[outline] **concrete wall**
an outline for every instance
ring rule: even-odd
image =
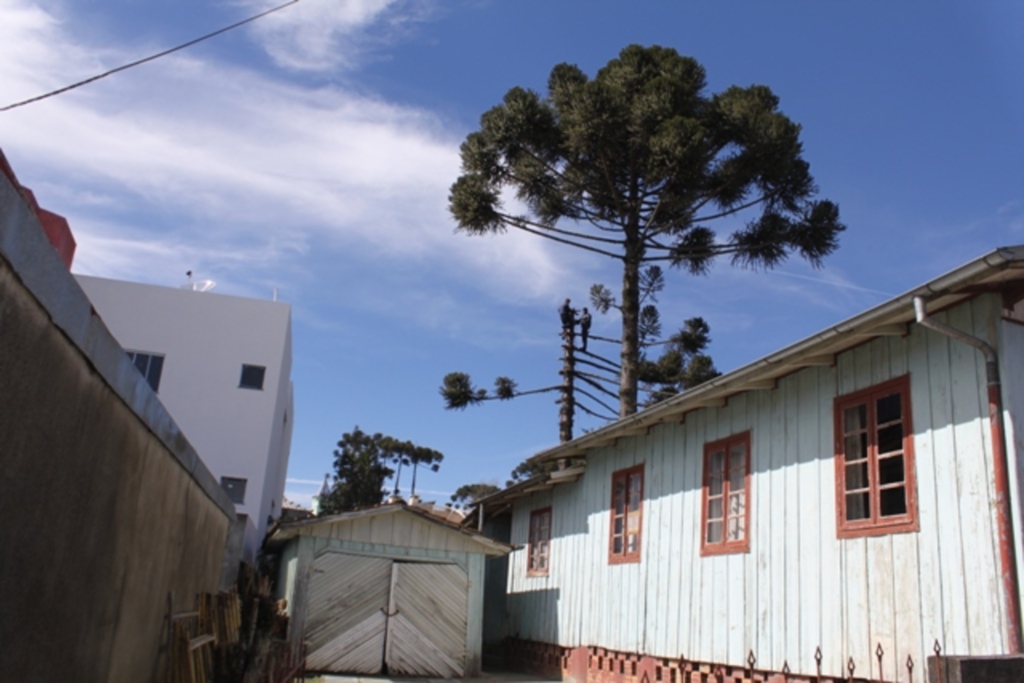
[[[77,275],[79,283],[108,328],[125,349],[165,356],[158,396],[218,480],[222,477],[242,478],[247,481],[244,501],[236,507],[239,513],[250,516],[256,532],[246,536],[246,557],[252,560],[268,527],[267,518],[280,516],[294,417],[292,404],[290,306],[286,303]],[[266,367],[263,390],[239,387],[242,364]]]
[[[38,221],[5,177],[0,177],[0,673],[4,680],[75,681],[165,681],[168,594],[173,590],[183,608],[196,592],[219,589],[225,542],[235,512],[229,500],[138,372],[92,310],[90,304],[45,237]]]

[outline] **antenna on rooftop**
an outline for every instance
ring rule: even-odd
[[[193,271],[190,270],[186,272],[187,280],[180,288],[182,289],[203,292],[211,291],[216,286],[216,282],[210,279],[193,280]]]

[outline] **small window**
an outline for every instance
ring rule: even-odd
[[[912,432],[910,418],[910,396],[909,375],[835,400],[835,432],[837,495],[837,530],[840,538],[885,534],[918,530]]]
[[[704,453],[703,511],[702,528],[702,555],[749,552],[750,468],[750,431],[745,433],[707,444]]]
[[[232,502],[239,505],[244,503],[247,480],[243,478],[221,477],[221,485],[229,497]]]
[[[529,534],[528,561],[528,575],[537,576],[548,575],[550,555],[551,521],[552,509],[548,507],[531,512]]]
[[[609,562],[613,564],[619,563],[640,562],[642,522],[642,509],[644,474],[644,466],[642,464],[613,473],[609,549]]]
[[[243,364],[241,374],[239,387],[244,388],[262,390],[265,376],[266,368],[262,366]]]
[[[155,393],[158,392],[162,371],[164,356],[156,354],[132,351],[128,351],[127,354],[135,366],[147,381]]]

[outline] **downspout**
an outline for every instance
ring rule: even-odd
[[[1019,602],[1019,588],[1010,500],[1006,440],[997,352],[993,346],[983,340],[940,322],[928,318],[924,299],[918,296],[913,299],[917,323],[925,327],[974,347],[985,355],[989,417],[992,441],[996,500],[995,506],[998,542],[1000,557],[1000,574],[1004,598],[1004,607],[1007,617],[1007,632],[1008,654],[1018,654],[1022,651],[1021,636],[1021,616]]]

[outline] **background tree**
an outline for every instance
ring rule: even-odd
[[[683,326],[665,340],[658,340],[662,333],[660,314],[657,305],[657,295],[664,287],[663,270],[655,264],[641,270],[640,281],[638,340],[640,355],[637,374],[640,390],[646,397],[642,404],[647,407],[700,384],[719,375],[710,356],[705,352],[710,342],[710,325],[702,318],[696,317],[685,320]],[[605,285],[596,284],[591,287],[591,303],[600,314],[619,307],[615,297]],[[652,360],[648,354],[653,348],[661,348],[661,355]]]
[[[506,482],[506,486],[510,486],[514,484],[531,478],[539,474],[544,474],[550,472],[557,468],[557,463],[553,461],[538,462],[527,459],[519,464],[510,474],[510,479]]]
[[[488,483],[474,483],[460,486],[451,497],[452,504],[457,508],[463,508],[471,506],[479,499],[496,492],[500,490],[499,486]]]
[[[412,467],[413,471],[410,497],[415,495],[417,470],[421,466],[428,467],[432,472],[437,472],[444,457],[441,452],[425,447],[419,446],[409,441],[400,441],[391,437],[382,437],[380,444],[384,459],[396,467],[394,492],[396,496],[400,491],[400,482],[402,467]]]
[[[682,329],[670,336],[664,345],[661,355],[656,360],[648,360],[646,351],[641,357],[638,369],[638,379],[647,396],[644,406],[652,405],[705,382],[719,375],[710,356],[704,352],[710,341],[708,324],[699,316],[685,321]]]
[[[636,412],[640,361],[641,269],[645,262],[667,261],[694,274],[706,273],[717,256],[726,256],[739,265],[773,267],[795,252],[816,266],[835,249],[842,229],[836,204],[814,199],[817,189],[801,152],[800,127],[778,111],[778,99],[766,86],[732,87],[712,96],[705,93],[705,71],[697,61],[668,48],[631,45],[589,79],[576,65],[556,65],[549,76],[547,97],[519,87],[508,90],[502,103],[482,115],[480,130],[469,135],[461,147],[463,173],[450,188],[449,203],[458,229],[474,236],[513,228],[622,261],[619,414],[623,416]],[[506,211],[501,193],[508,188],[526,207],[525,214]],[[731,218],[728,224],[746,223],[723,236],[710,227]]]
[[[378,433],[369,435],[356,426],[352,432],[344,434],[334,453],[334,482],[329,496],[320,500],[321,514],[335,514],[380,504],[387,493],[385,483],[389,477],[395,476],[395,494],[399,491],[401,467],[409,466],[414,467],[412,493],[415,494],[415,472],[419,465],[427,466],[433,471],[437,471],[444,456],[440,452]],[[392,469],[388,464],[394,464],[398,469]]]
[[[334,482],[330,495],[320,501],[321,514],[336,514],[379,504],[386,493],[384,487],[385,481],[395,473],[387,464],[381,442],[385,437],[379,433],[371,435],[364,433],[357,425],[352,432],[343,434],[334,453]]]
[[[440,392],[445,401],[445,407],[450,410],[455,409],[460,410],[470,405],[474,405],[490,400],[507,400],[520,396],[561,390],[559,385],[524,391],[519,391],[516,382],[510,378],[503,376],[496,378],[494,393],[490,393],[485,389],[474,386],[469,374],[460,372],[452,372],[444,376]]]
[[[640,355],[638,372],[639,388],[645,396],[644,405],[649,406],[719,375],[706,349],[710,342],[710,326],[701,318],[689,318],[678,331],[664,340],[660,339],[662,331],[657,295],[664,287],[664,275],[660,266],[651,265],[641,270],[639,303],[641,307],[638,326]],[[619,411],[606,402],[609,398],[614,402],[619,397],[607,387],[615,386],[620,367],[617,363],[593,351],[593,344],[586,350],[575,346],[574,327],[562,326],[563,352],[562,385],[521,392],[509,377],[497,377],[494,394],[474,386],[469,374],[458,372],[446,374],[440,391],[447,409],[460,409],[489,400],[506,400],[526,394],[561,391],[559,421],[561,442],[571,440],[574,412],[577,408],[593,416],[611,421]],[[590,292],[591,304],[599,314],[620,308],[614,294],[604,285],[594,284]],[[537,473],[528,467],[520,467],[513,471],[509,484]],[[648,351],[660,347],[661,355],[652,360]],[[590,335],[599,342],[616,342],[605,337]]]

